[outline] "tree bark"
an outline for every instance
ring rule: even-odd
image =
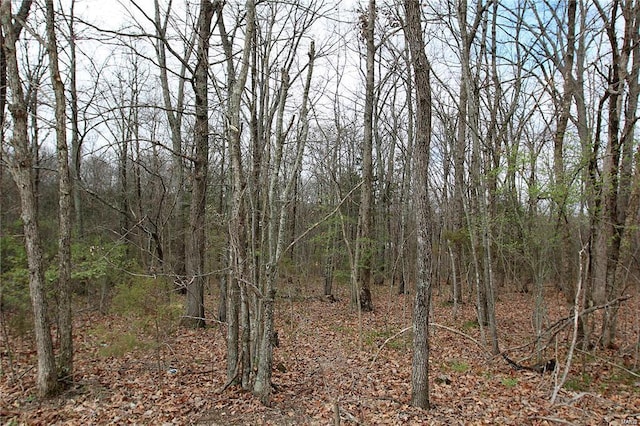
[[[2,1],[0,5],[0,23],[4,37],[3,50],[6,63],[7,84],[11,92],[10,112],[13,119],[13,132],[9,142],[14,150],[14,156],[8,159],[11,173],[20,193],[21,211],[29,272],[29,283],[33,314],[38,363],[36,383],[39,395],[43,397],[52,396],[58,392],[56,368],[49,321],[47,317],[47,302],[45,292],[45,281],[42,248],[39,226],[37,220],[37,199],[33,180],[32,154],[29,147],[26,102],[23,92],[17,60],[16,45],[21,26],[19,19],[14,26],[10,1]],[[23,1],[23,7],[27,4],[27,12],[31,2]]]
[[[428,184],[431,131],[431,106],[430,65],[426,56],[421,23],[420,4],[418,0],[405,0],[406,27],[405,36],[410,48],[417,96],[414,184],[417,236],[416,263],[416,293],[414,307],[413,329],[414,333],[412,371],[412,405],[425,409],[429,409],[429,322],[431,291],[431,221]]]
[[[205,254],[206,226],[205,222],[208,167],[209,158],[208,83],[208,56],[211,25],[214,11],[214,6],[210,0],[201,0],[198,24],[198,35],[197,60],[193,82],[195,97],[195,118],[194,133],[195,155],[193,168],[192,191],[189,219],[189,233],[187,237],[186,262],[186,271],[189,281],[187,285],[186,304],[186,311],[182,321],[183,325],[195,328],[205,326],[204,298],[205,272]]]
[[[55,20],[53,0],[46,0],[46,17],[47,47],[49,58],[49,66],[52,83],[55,95],[55,116],[57,151],[59,191],[59,209],[58,284],[56,289],[58,306],[58,332],[60,344],[58,359],[58,378],[67,383],[73,381],[73,341],[71,283],[71,255],[72,209],[71,185],[66,126],[66,103],[63,83],[60,74],[58,62],[57,42],[55,32]]]
[[[240,68],[236,76],[232,46],[225,29],[222,12],[222,6],[218,6],[218,25],[227,64],[228,92],[229,96],[227,110],[226,136],[231,159],[232,189],[231,210],[229,224],[230,268],[230,276],[227,288],[227,377],[229,381],[234,382],[242,375],[240,370],[250,369],[250,354],[242,352],[239,339],[240,321],[240,286],[245,286],[250,280],[247,269],[247,246],[246,235],[245,198],[246,178],[243,165],[241,145],[241,128],[240,115],[242,95],[244,91],[248,75],[251,46],[255,29],[255,0],[246,0],[246,27],[244,44],[240,61]],[[242,333],[249,333],[248,329]]]
[[[84,221],[83,206],[81,192],[81,173],[82,141],[79,128],[79,114],[77,84],[77,66],[75,22],[75,0],[72,0],[68,20],[68,26],[69,32],[68,37],[70,61],[69,68],[69,81],[71,136],[71,156],[70,173],[73,179],[72,191],[73,205],[75,216],[74,224],[76,231],[76,236],[82,238],[84,235]]]
[[[276,283],[279,272],[280,263],[284,254],[284,249],[288,211],[287,202],[298,179],[302,169],[303,156],[307,140],[309,124],[308,117],[309,109],[308,105],[315,58],[315,45],[312,40],[309,52],[309,62],[304,89],[300,115],[301,131],[297,138],[295,159],[293,169],[284,187],[280,192],[280,196],[276,195],[279,183],[282,179],[281,171],[282,152],[285,145],[285,136],[282,132],[281,126],[289,84],[288,75],[284,72],[281,90],[282,96],[277,128],[276,155],[273,173],[270,180],[269,195],[269,221],[268,225],[269,239],[269,262],[266,267],[266,280],[263,294],[261,323],[263,327],[261,337],[258,366],[254,387],[254,391],[265,405],[270,402],[271,388],[271,375],[273,362],[274,308],[274,302],[276,291]]]
[[[174,230],[172,239],[174,246],[173,272],[179,280],[183,279],[186,272],[185,260],[186,240],[187,233],[186,226],[189,214],[188,210],[189,204],[185,187],[185,165],[183,155],[183,140],[182,129],[186,78],[187,68],[186,64],[191,57],[192,47],[198,34],[197,30],[193,32],[192,39],[186,44],[184,54],[181,60],[182,64],[179,71],[175,104],[171,97],[171,91],[166,51],[167,37],[167,28],[169,17],[169,10],[166,11],[165,21],[162,21],[159,1],[154,0],[155,20],[156,32],[158,39],[155,46],[159,69],[163,103],[169,127],[171,138],[172,162],[172,187],[175,194],[177,210],[174,220]]]
[[[371,265],[374,254],[372,223],[373,189],[373,163],[372,159],[373,141],[373,130],[374,88],[374,76],[375,54],[376,50],[374,36],[374,32],[376,17],[376,0],[369,0],[365,27],[362,29],[366,45],[366,72],[364,118],[364,131],[362,149],[362,175],[363,183],[361,189],[361,195],[359,215],[359,225],[357,255],[359,274],[357,274],[358,285],[356,291],[359,291],[359,307],[362,311],[369,312],[373,310],[373,305],[370,288],[371,276]]]

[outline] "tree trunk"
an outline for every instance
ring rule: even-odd
[[[628,249],[622,244],[629,244],[628,235],[634,229],[629,227],[626,219],[629,212],[635,217],[633,207],[630,203],[632,190],[632,157],[635,129],[637,121],[637,108],[639,95],[640,53],[640,4],[630,1],[621,5],[623,10],[619,11],[617,2],[612,8],[609,23],[598,4],[609,37],[612,53],[609,89],[608,134],[608,153],[614,163],[607,167],[609,162],[605,162],[605,178],[610,175],[607,185],[603,185],[603,221],[600,228],[606,228],[598,242],[597,247],[604,246],[600,239],[610,234],[606,251],[609,260],[606,264],[604,300],[609,301],[619,296],[625,283],[619,279],[620,275],[617,271]],[[616,333],[618,306],[603,310],[601,342],[604,347],[612,347]],[[617,18],[620,13],[624,21],[622,46],[618,47],[618,36],[614,29]],[[601,280],[597,278],[596,297],[601,297]],[[627,88],[625,100],[625,85]]]
[[[59,210],[58,285],[56,289],[58,306],[58,331],[60,346],[58,365],[58,377],[65,382],[73,382],[73,354],[71,288],[71,223],[72,209],[71,186],[66,129],[66,109],[64,87],[59,71],[57,45],[54,24],[55,22],[53,0],[46,0],[46,26],[48,45],[49,65],[52,83],[55,95],[55,113],[58,169],[59,191]]]
[[[359,307],[362,311],[369,312],[373,310],[373,306],[370,287],[371,277],[371,264],[374,252],[372,225],[373,187],[373,163],[372,159],[373,141],[374,82],[375,48],[374,32],[376,16],[376,0],[369,0],[366,22],[363,32],[366,45],[366,72],[364,118],[364,132],[362,148],[362,175],[363,183],[361,189],[361,195],[359,215],[359,229],[357,242],[359,255],[357,256],[359,272],[357,276],[359,292]]]
[[[10,1],[2,1],[0,5],[0,22],[4,38],[3,49],[6,62],[6,71],[8,86],[11,92],[10,112],[13,119],[13,130],[10,143],[14,151],[14,157],[7,159],[14,180],[18,188],[21,205],[21,217],[23,222],[25,243],[29,270],[29,283],[33,314],[38,363],[37,377],[36,381],[39,395],[45,397],[58,393],[56,368],[49,322],[47,316],[47,304],[45,292],[45,280],[41,240],[37,217],[37,203],[33,177],[32,156],[28,141],[26,101],[23,93],[17,61],[16,45],[19,32],[13,24]],[[29,0],[22,3],[31,5]]]
[[[288,208],[287,204],[302,168],[303,156],[308,135],[308,103],[315,56],[315,46],[312,40],[309,53],[309,64],[304,89],[300,115],[301,130],[297,138],[296,152],[293,170],[289,176],[283,189],[277,192],[282,177],[281,168],[286,135],[282,132],[283,116],[289,85],[288,73],[283,70],[281,93],[277,123],[274,168],[270,179],[269,192],[268,241],[269,261],[266,267],[266,278],[263,292],[261,325],[262,329],[257,373],[253,391],[260,397],[263,404],[269,404],[271,393],[271,376],[273,360],[274,310],[274,302],[276,291],[275,285],[279,272],[279,266],[284,254],[284,247],[288,214]]]
[[[84,235],[84,219],[81,192],[81,169],[82,147],[82,140],[80,136],[78,110],[77,75],[76,42],[75,25],[75,0],[72,0],[70,15],[68,18],[69,34],[68,39],[70,55],[70,86],[69,90],[70,96],[70,106],[71,112],[70,116],[71,126],[71,174],[74,182],[72,186],[73,205],[75,214],[75,222],[76,236],[82,238]]]
[[[178,75],[177,92],[174,103],[172,98],[166,54],[167,34],[167,28],[170,14],[168,9],[162,21],[159,0],[154,0],[155,24],[158,39],[155,46],[159,69],[163,102],[171,137],[172,163],[172,188],[174,192],[177,206],[175,217],[173,221],[174,225],[172,242],[173,250],[173,272],[180,281],[186,273],[185,255],[187,234],[186,225],[189,214],[189,203],[185,188],[185,166],[183,156],[183,140],[182,129],[184,105],[186,76],[187,68],[186,63],[190,60],[193,45],[198,34],[197,30],[193,32],[193,38],[186,44],[181,67]]]
[[[231,217],[229,221],[230,273],[227,296],[228,305],[227,314],[227,379],[232,382],[236,382],[243,375],[239,369],[250,369],[250,354],[242,351],[240,344],[240,286],[244,286],[251,280],[247,270],[247,252],[245,206],[245,199],[246,179],[242,159],[240,114],[242,95],[245,89],[249,67],[249,59],[255,26],[255,0],[246,0],[246,27],[244,45],[240,62],[240,70],[236,76],[232,44],[228,37],[224,24],[221,4],[217,7],[218,19],[217,24],[219,29],[227,64],[228,107],[226,129],[226,135],[231,161],[232,184]],[[247,328],[243,333],[249,333]]]
[[[189,234],[187,238],[186,263],[186,271],[189,281],[187,285],[186,304],[186,312],[181,324],[191,327],[201,327],[205,326],[204,295],[205,275],[206,203],[209,149],[208,96],[208,55],[211,24],[214,11],[213,4],[208,0],[200,0],[200,13],[198,21],[198,36],[197,59],[194,77],[195,109],[194,141],[195,147],[195,156],[193,169],[192,192],[189,221]]]
[[[405,36],[411,53],[417,99],[417,110],[414,177],[414,187],[416,211],[417,242],[416,259],[416,292],[414,308],[413,328],[414,332],[412,372],[412,405],[425,409],[429,409],[429,321],[431,290],[431,224],[428,183],[429,177],[429,164],[431,133],[431,106],[430,65],[426,56],[421,23],[420,2],[416,0],[405,0],[406,25]]]

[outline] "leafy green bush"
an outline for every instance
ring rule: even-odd
[[[27,269],[27,261],[26,252],[22,240],[11,236],[0,237],[0,274],[4,274],[19,269]]]
[[[114,293],[111,304],[111,312],[125,316],[133,316],[138,318],[153,317],[154,319],[171,321],[179,318],[180,312],[173,300],[173,289],[166,279],[146,277],[137,277],[128,282],[123,282],[116,285],[114,289]]]

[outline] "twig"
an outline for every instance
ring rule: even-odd
[[[550,334],[546,344],[537,350],[538,353],[548,347],[550,341],[561,331],[569,325],[570,325],[575,317],[573,314],[556,321],[550,326],[540,333],[540,335],[531,341],[504,350],[501,352],[511,352],[537,344],[541,340],[543,335]],[[631,298],[631,295],[623,295],[613,300],[601,305],[591,307],[583,310],[579,313],[579,317],[586,315],[598,310],[605,309],[625,301]]]
[[[562,419],[554,417],[542,416],[532,416],[534,417],[530,417],[530,419],[537,419],[544,420],[557,423],[569,425],[575,425],[575,423]]]
[[[395,334],[388,338],[380,345],[369,366],[369,370],[373,367],[381,351],[386,345],[389,342],[394,339],[403,334],[407,331],[412,329],[413,327],[412,325],[401,330]]]
[[[236,369],[235,373],[234,371],[234,376],[230,379],[220,388],[215,391],[216,394],[220,394],[224,392],[228,387],[235,383],[239,376],[239,369]]]
[[[365,181],[360,181],[357,185],[348,192],[338,203],[332,211],[331,211],[318,221],[313,224],[293,240],[281,253],[281,258],[286,253],[293,247],[302,239],[316,228],[326,221],[337,212],[339,212],[342,206],[349,198]]]
[[[340,408],[340,414],[343,414],[346,419],[351,422],[355,423],[359,425],[362,424],[353,414],[349,413],[346,409],[342,408]]]
[[[551,399],[551,405],[555,404],[556,399],[560,390],[563,386],[566,380],[571,367],[573,355],[576,345],[579,330],[580,308],[580,293],[581,295],[583,281],[586,274],[584,270],[584,265],[583,258],[585,254],[586,247],[584,247],[580,250],[579,257],[580,261],[579,263],[580,269],[574,301],[574,308],[573,331],[572,339],[567,356],[562,376],[559,381],[555,384]]]

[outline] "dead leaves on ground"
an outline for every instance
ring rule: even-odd
[[[43,401],[35,399],[35,357],[31,342],[14,338],[8,343],[1,340],[2,374],[0,385],[0,420],[4,424],[166,424],[236,425],[255,424],[292,425],[325,425],[335,423],[338,415],[343,424],[603,424],[621,424],[640,412],[640,383],[594,357],[576,356],[569,386],[562,390],[558,405],[550,406],[549,400],[554,384],[554,376],[512,371],[501,358],[492,358],[462,335],[433,328],[431,340],[431,411],[424,411],[410,407],[411,332],[397,334],[410,324],[411,296],[399,296],[380,287],[376,299],[376,312],[362,315],[362,325],[359,334],[358,316],[350,309],[346,295],[336,303],[326,303],[319,298],[297,301],[283,300],[278,307],[277,325],[281,345],[275,352],[273,382],[276,388],[270,408],[262,405],[250,393],[234,387],[218,393],[225,381],[225,346],[223,325],[217,323],[203,330],[179,330],[167,339],[150,346],[136,347],[120,356],[103,356],[99,350],[110,343],[92,332],[98,322],[113,333],[131,331],[127,318],[86,314],[76,317],[76,385],[59,398]],[[497,307],[502,348],[515,347],[531,339],[531,301],[522,294],[502,295]],[[480,340],[479,330],[473,327],[474,312],[471,303],[461,306],[456,319],[452,318],[452,308],[436,296],[432,320]],[[622,339],[627,342],[638,342],[637,316],[638,302],[634,297],[624,308],[630,323],[621,322]],[[567,315],[554,296],[548,299],[549,320]],[[565,342],[559,342],[559,360],[563,360]],[[9,364],[7,347],[12,349],[12,369]],[[599,354],[614,359],[615,353]]]

